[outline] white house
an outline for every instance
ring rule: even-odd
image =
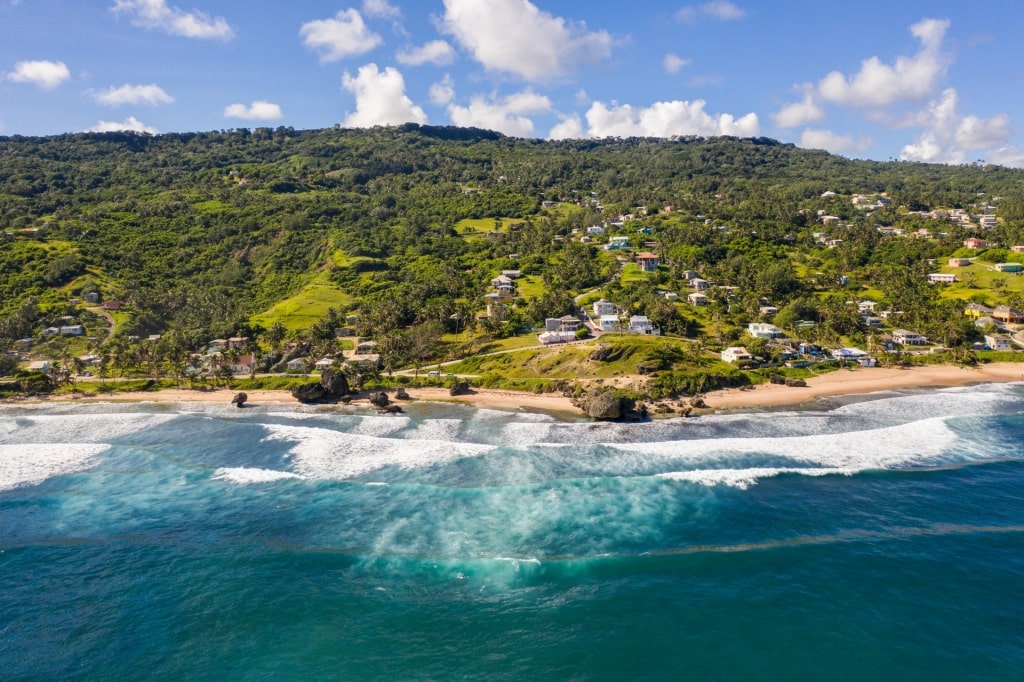
[[[894,342],[903,345],[925,345],[928,343],[927,338],[920,334],[903,329],[897,329],[892,332],[892,338]]]
[[[627,248],[630,246],[629,237],[625,236],[612,236],[610,239],[608,244],[603,248],[606,250],[617,250]]]
[[[678,296],[679,295],[674,292],[669,291],[664,293],[664,297],[665,297],[667,301],[674,301],[678,300]]]
[[[955,257],[948,260],[948,267],[965,267],[971,265],[971,260],[968,258],[959,258]]]
[[[732,363],[749,362],[754,360],[753,357],[745,347],[729,347],[721,352],[721,358],[723,362]]]
[[[63,335],[80,336],[85,334],[85,330],[84,326],[80,325],[68,325],[60,327],[60,334]]]
[[[570,342],[575,340],[575,333],[564,331],[545,331],[538,335],[538,339],[542,345],[547,345]]]
[[[604,299],[601,299],[593,303],[593,309],[594,315],[599,317],[613,314],[615,311],[615,305],[611,302]]]
[[[778,308],[775,306],[761,306],[759,309],[759,314],[764,317],[772,316],[778,313]]]
[[[599,326],[602,331],[611,332],[620,330],[620,321],[617,315],[613,314],[606,314],[599,317]]]
[[[633,333],[652,335],[660,335],[660,330],[656,329],[653,324],[646,316],[640,315],[635,315],[630,317],[629,324],[629,331]]]
[[[334,361],[334,357],[324,357],[319,360],[314,364],[315,368],[321,371],[325,369],[329,368],[333,365]]]
[[[931,283],[956,283],[956,277],[954,274],[940,273],[930,273],[927,280]]]
[[[303,358],[295,358],[286,362],[286,371],[290,373],[304,373],[306,368],[305,365],[306,360]]]
[[[1004,335],[990,334],[992,335],[984,335],[985,343],[991,350],[1002,351],[1007,351],[1012,349],[1010,338]]]
[[[590,226],[586,228],[587,234],[592,235],[601,235],[605,233],[605,228],[599,225],[593,225],[595,226]]]
[[[748,333],[755,338],[770,339],[781,338],[785,337],[785,333],[778,327],[772,324],[760,322],[748,323]]]
[[[690,294],[687,296],[688,300],[691,305],[699,307],[706,306],[708,302],[708,297],[704,294],[699,292],[695,292]]]
[[[706,291],[708,287],[708,282],[700,277],[689,280],[692,287],[698,291]]]
[[[29,364],[28,369],[29,371],[33,371],[48,372],[51,368],[52,365],[50,361],[46,360],[41,360],[39,361],[34,361]]]
[[[848,360],[857,361],[869,357],[868,353],[860,349],[848,347],[833,350],[832,355],[835,359],[842,360]]]

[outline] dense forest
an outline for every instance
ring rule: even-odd
[[[175,334],[185,347],[197,347],[212,338],[286,329],[326,337],[351,314],[360,334],[380,339],[417,326],[439,336],[473,325],[492,337],[510,335],[576,309],[573,296],[593,288],[654,320],[666,333],[728,341],[730,325],[741,325],[767,302],[780,309],[780,321],[815,320],[825,336],[857,338],[859,319],[844,306],[848,281],[906,313],[910,322],[954,345],[970,337],[957,302],[925,284],[928,262],[952,256],[969,235],[983,236],[995,246],[989,262],[1019,258],[1005,249],[1024,242],[1024,171],[981,165],[952,166],[852,160],[767,139],[707,138],[543,141],[511,138],[491,131],[411,125],[397,127],[298,131],[284,127],[183,134],[85,133],[42,138],[0,137],[0,340],[6,347],[67,315],[67,299],[92,293],[121,302],[117,335]],[[619,230],[638,248],[646,244],[661,255],[661,268],[642,277],[616,276],[623,263],[576,234],[620,214],[640,219]],[[480,315],[491,278],[509,267],[534,277],[535,286],[497,314]],[[685,287],[688,268],[725,287],[709,292],[711,310],[692,315],[683,304],[668,305],[658,291]],[[978,211],[979,204],[998,216],[995,227],[953,224],[922,215],[932,209]],[[975,290],[956,297],[1020,305],[1020,288],[974,283]],[[889,202],[868,213],[850,203],[853,195],[885,196]],[[911,239],[881,230],[891,227],[906,233],[931,229],[928,239]],[[823,226],[822,213],[837,219]]]

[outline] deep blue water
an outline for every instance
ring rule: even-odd
[[[379,679],[1016,680],[1024,666],[1024,386],[989,385],[936,391],[888,393],[797,411],[723,415],[629,425],[565,422],[546,416],[417,403],[402,417],[372,415],[352,408],[301,409],[141,404],[0,407],[0,678],[7,680]]]

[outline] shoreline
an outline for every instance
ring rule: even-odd
[[[806,403],[821,398],[849,395],[860,395],[902,389],[925,388],[945,388],[987,383],[1008,383],[1024,381],[1024,363],[998,362],[972,367],[963,367],[952,365],[930,365],[907,368],[865,368],[843,369],[807,379],[807,387],[793,387],[768,383],[746,388],[733,388],[709,392],[703,397],[709,410],[736,410],[754,408],[769,408]]]
[[[1024,363],[998,362],[971,368],[948,365],[931,365],[908,368],[866,368],[844,369],[809,378],[806,387],[793,387],[767,383],[749,387],[713,391],[702,396],[707,406],[698,413],[793,406],[823,398],[847,395],[860,395],[901,389],[954,387],[974,384],[1024,382]],[[395,404],[406,405],[421,402],[449,403],[515,412],[520,411],[550,413],[563,417],[584,415],[568,398],[556,393],[540,394],[507,390],[478,388],[467,394],[452,397],[444,387],[406,388],[411,400],[393,400],[394,389],[386,389]],[[114,393],[49,396],[0,401],[8,405],[55,402],[70,403],[136,402],[228,404],[239,389],[220,388],[211,390],[171,389]],[[302,405],[286,390],[248,390],[246,406],[295,406]],[[354,395],[351,405],[369,407],[367,392]]]

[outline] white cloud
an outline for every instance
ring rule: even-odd
[[[597,62],[610,56],[612,39],[606,31],[588,32],[582,22],[574,23],[540,10],[528,0],[445,0],[444,30],[452,35],[487,69],[515,74],[529,81],[544,81],[557,78],[573,71],[578,64]]]
[[[401,14],[400,9],[392,5],[386,0],[363,0],[363,11],[368,17],[387,18],[398,18]]]
[[[746,15],[746,11],[728,0],[714,0],[695,6],[684,6],[675,13],[676,20],[686,23],[693,23],[702,18],[708,18],[726,21],[742,19]]]
[[[402,65],[417,66],[429,63],[437,65],[444,65],[451,64],[455,58],[455,52],[449,43],[443,40],[433,40],[421,46],[396,53],[396,58]]]
[[[340,10],[333,18],[311,21],[302,25],[299,32],[304,44],[309,48],[321,52],[320,62],[334,62],[349,56],[364,54],[382,43],[382,38],[367,28],[359,12],[354,9]]]
[[[144,124],[133,116],[129,116],[125,121],[121,122],[100,121],[97,125],[90,129],[89,132],[113,132],[128,131],[152,134],[158,134],[158,129]]]
[[[840,135],[829,130],[815,129],[805,129],[802,134],[799,146],[810,149],[823,149],[833,153],[843,153],[853,151],[862,151],[868,148],[873,142],[870,137],[864,136],[856,140],[851,135]]]
[[[1015,167],[1020,168],[1024,167],[1024,149],[1013,146],[1005,146],[996,149],[991,152],[988,157],[988,162],[991,163],[1011,167]]]
[[[346,71],[343,76],[342,86],[356,98],[356,111],[345,118],[344,125],[348,127],[369,127],[377,125],[394,125],[409,122],[427,124],[427,117],[422,108],[414,104],[405,94],[405,85],[403,76],[396,68],[388,67],[383,71],[379,70],[376,64],[371,63],[360,67],[356,76],[352,76]]]
[[[469,106],[465,107],[454,104],[449,105],[448,112],[453,124],[466,127],[475,127],[498,131],[511,136],[522,137],[531,137],[534,133],[534,124],[529,115],[551,111],[551,101],[546,97],[527,90],[499,99],[489,99],[479,95],[471,98]]]
[[[70,78],[70,73],[68,68],[64,63],[45,60],[23,61],[16,63],[14,70],[6,74],[7,79],[14,82],[33,84],[45,90],[52,90]]]
[[[663,62],[663,67],[666,73],[673,74],[678,73],[682,68],[691,64],[693,60],[683,58],[671,53],[665,55]]]
[[[224,116],[227,118],[235,118],[249,120],[278,120],[285,117],[279,105],[261,100],[256,100],[249,106],[239,103],[229,105],[224,110]]]
[[[155,84],[141,85],[126,85],[118,87],[112,87],[104,91],[95,93],[94,97],[99,103],[110,106],[118,106],[126,104],[146,104],[153,105],[173,103],[174,99],[161,88]]]
[[[824,110],[817,100],[812,88],[807,88],[803,99],[799,102],[788,104],[771,117],[780,128],[791,128],[822,120],[825,116]]]
[[[448,104],[454,99],[455,95],[454,83],[450,74],[446,74],[442,80],[431,85],[429,91],[429,96],[432,102],[440,107]]]
[[[593,137],[667,137],[687,135],[717,136],[726,135],[745,137],[756,136],[759,131],[759,120],[756,114],[750,113],[738,118],[730,114],[710,115],[704,111],[705,100],[678,101],[657,102],[648,107],[635,108],[628,104],[607,106],[601,102],[594,102],[586,114],[589,135]]]
[[[1003,148],[1013,135],[1013,126],[1008,116],[1001,114],[988,118],[973,116],[961,116],[958,112],[958,96],[955,89],[947,88],[940,96],[914,117],[911,121],[926,128],[917,141],[902,147],[900,158],[905,160],[931,162],[962,163],[970,152],[997,147]]]
[[[587,137],[586,131],[578,114],[572,114],[567,116],[563,116],[560,122],[553,127],[549,133],[548,137],[553,140],[570,139],[579,139]]]
[[[933,92],[938,81],[945,73],[948,66],[948,60],[941,50],[943,37],[950,24],[949,20],[925,19],[910,27],[911,34],[921,42],[921,50],[912,57],[898,56],[893,65],[885,64],[875,55],[863,61],[860,70],[850,77],[836,71],[827,74],[818,84],[818,94],[827,101],[860,108],[884,107],[898,100],[920,100]]]
[[[169,34],[192,38],[228,40],[234,36],[234,31],[224,18],[211,16],[198,10],[187,12],[175,7],[168,7],[166,0],[115,0],[112,11],[129,15],[133,24],[145,28],[157,28]]]

